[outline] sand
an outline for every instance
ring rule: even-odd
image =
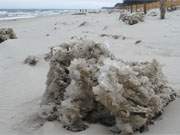
[[[78,133],[73,133],[65,130],[59,122],[47,122],[42,126],[38,124],[43,121],[36,119],[36,114],[39,108],[39,104],[42,96],[45,90],[45,86],[46,76],[49,69],[48,62],[44,61],[44,54],[48,52],[50,47],[58,45],[73,38],[86,38],[105,43],[116,56],[127,61],[140,61],[157,59],[163,67],[163,71],[167,77],[172,87],[179,93],[180,91],[180,37],[180,11],[178,10],[167,14],[166,20],[160,20],[158,16],[146,16],[145,21],[134,25],[130,26],[118,20],[119,16],[119,13],[114,13],[110,14],[103,12],[104,13],[74,16],[70,14],[66,14],[60,15],[27,19],[23,19],[11,21],[0,21],[0,28],[5,27],[9,27],[13,28],[17,35],[18,39],[8,40],[0,44],[0,124],[0,134],[11,135],[24,135],[28,134],[35,135],[62,135],[66,134],[79,135],[106,134],[110,134],[109,128],[98,125],[91,125],[88,130]],[[160,134],[176,135],[180,134],[179,122],[180,120],[179,113],[180,115],[180,100],[179,98],[168,106],[163,116],[154,125],[150,126],[149,132],[142,133],[145,135]],[[26,57],[32,55],[39,57],[39,63],[35,66],[25,65],[23,62]],[[111,36],[102,37],[101,34],[114,35],[120,36],[120,38],[116,39]],[[83,22],[87,22],[86,25],[79,27]],[[135,43],[140,40],[142,41],[136,45]]]

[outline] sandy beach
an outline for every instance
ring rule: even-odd
[[[73,133],[65,130],[59,122],[47,122],[42,126],[37,124],[38,122],[31,120],[39,108],[39,104],[46,87],[46,76],[49,69],[49,63],[44,60],[44,55],[49,52],[51,46],[57,46],[66,41],[78,38],[91,39],[95,41],[105,43],[110,50],[118,57],[126,61],[149,61],[153,59],[157,59],[163,67],[163,71],[168,79],[172,87],[179,93],[180,91],[180,37],[180,10],[176,11],[167,13],[165,20],[160,20],[159,16],[145,16],[145,21],[131,26],[119,21],[119,13],[115,12],[110,14],[106,12],[96,13],[90,13],[86,15],[78,15],[66,14],[43,17],[6,21],[0,21],[0,28],[13,28],[18,38],[12,40],[8,40],[0,44],[0,125],[0,135],[23,135],[27,134],[36,135],[62,135],[66,134],[79,135],[87,135],[98,134],[109,135],[110,133],[109,129],[100,125],[90,125],[90,128],[85,131],[78,133]],[[179,125],[180,117],[176,117],[180,114],[180,101],[178,97],[177,100],[169,105],[163,116],[155,122],[155,125],[150,126],[149,132],[142,133],[145,135],[176,135],[180,134],[180,130]],[[23,62],[25,58],[30,55],[37,56],[39,59],[39,63],[34,67],[26,65]],[[158,9],[156,12],[159,13]]]

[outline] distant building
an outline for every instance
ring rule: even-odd
[[[103,7],[100,9],[107,9],[105,10],[109,9],[113,9],[113,7]]]

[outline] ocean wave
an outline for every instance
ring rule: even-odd
[[[0,9],[0,20],[10,20],[19,19],[32,18],[40,16],[44,16],[55,15],[65,13],[73,11],[71,10],[65,10],[57,9],[59,10],[49,9]]]

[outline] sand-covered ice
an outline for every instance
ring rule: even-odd
[[[1,28],[0,31],[0,43],[5,41],[9,39],[16,39],[17,38],[15,33],[12,28]]]
[[[56,122],[47,122],[41,128],[38,124],[44,122],[40,120],[35,121],[41,97],[45,89],[46,76],[49,68],[48,63],[44,59],[45,54],[49,51],[50,47],[59,45],[59,44],[72,38],[78,38],[82,37],[105,43],[116,56],[126,61],[149,61],[154,58],[158,60],[163,67],[163,71],[169,80],[172,87],[178,92],[180,88],[180,46],[179,48],[180,40],[180,11],[178,10],[167,14],[166,20],[161,21],[158,16],[146,16],[144,22],[131,26],[125,24],[119,21],[119,13],[114,13],[110,14],[106,13],[92,14],[88,14],[85,16],[75,16],[66,14],[57,16],[53,16],[12,21],[0,21],[0,27],[12,27],[19,38],[14,40],[8,40],[0,44],[0,126],[0,134],[14,135],[15,134],[27,134],[46,135],[50,134],[54,135],[73,134],[61,128],[62,125]],[[180,105],[180,101],[177,97],[177,100],[168,106],[162,118],[155,123],[146,134],[180,134],[179,123],[180,119],[178,116],[180,112],[179,105]],[[99,125],[90,125],[90,128],[84,132],[76,133],[74,134],[110,134],[109,129]],[[35,66],[31,66],[23,64],[24,59],[31,55],[39,58],[39,63]],[[115,35],[120,35],[127,38],[120,38],[116,39],[109,37],[101,37],[100,34]],[[88,25],[81,27],[78,26],[86,21]],[[138,44],[133,44],[140,39],[142,42]]]
[[[79,132],[85,130],[89,127],[85,122],[91,123],[99,123],[111,127],[115,126],[117,131],[126,134],[134,133],[136,131],[144,132],[149,125],[163,113],[165,107],[176,98],[176,93],[169,85],[163,74],[159,64],[155,59],[151,62],[126,62],[120,59],[118,59],[108,50],[104,44],[82,39],[77,41],[62,44],[57,51],[52,57],[50,61],[50,68],[47,77],[47,81],[46,83],[47,87],[42,99],[41,106],[41,110],[39,114],[39,117],[47,121],[54,121],[56,120],[62,123],[65,129],[75,132]]]

